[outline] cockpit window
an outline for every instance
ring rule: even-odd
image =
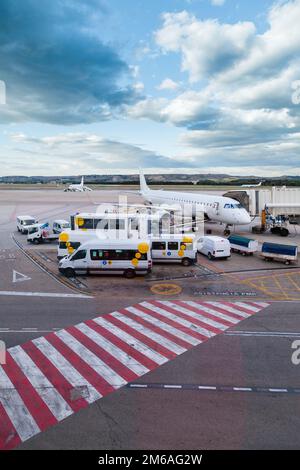
[[[244,207],[239,203],[233,204],[226,203],[224,206],[225,209],[240,209]]]

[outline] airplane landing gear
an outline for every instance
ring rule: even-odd
[[[225,226],[227,227],[225,228],[223,233],[224,233],[225,236],[229,236],[231,233],[230,228],[229,230],[229,226]]]

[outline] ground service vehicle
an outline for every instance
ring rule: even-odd
[[[47,221],[46,223],[40,224],[36,224],[29,227],[28,230],[27,241],[31,243],[39,243],[57,241],[58,239],[58,235],[52,232],[51,232],[49,223]]]
[[[28,227],[33,225],[37,223],[38,221],[33,217],[29,215],[23,215],[17,217],[17,230],[23,234],[29,233],[28,232]]]
[[[53,233],[58,234],[59,234],[63,231],[70,228],[70,224],[68,221],[64,220],[55,220],[52,227]]]
[[[188,266],[196,262],[197,258],[197,247],[193,237],[192,236],[178,235],[162,235],[159,237],[151,237],[151,254],[153,263],[158,262],[176,263],[177,262],[182,263],[184,266]]]
[[[78,274],[122,274],[127,278],[132,278],[139,274],[146,274],[151,271],[152,267],[150,244],[148,240],[122,240],[105,240],[95,240],[89,241],[83,244],[72,254],[59,260],[59,272],[68,277],[72,277]]]
[[[198,239],[197,247],[199,253],[206,255],[209,259],[224,258],[229,258],[231,255],[231,249],[229,241],[227,239],[217,236],[205,236]]]
[[[270,261],[275,260],[282,261],[288,265],[293,261],[297,261],[298,251],[298,247],[291,245],[285,245],[274,243],[265,242],[262,246],[261,254],[266,261]]]
[[[235,234],[228,236],[228,240],[229,242],[231,247],[231,251],[234,252],[239,253],[245,256],[248,255],[252,255],[256,252],[258,251],[258,241],[245,237],[238,235],[233,235]]]

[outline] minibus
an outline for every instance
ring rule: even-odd
[[[94,239],[98,239],[107,238],[103,235],[102,237],[97,231],[97,233],[93,230],[81,231],[83,230],[73,230],[69,229],[63,231],[59,236],[59,240],[57,248],[57,259],[59,260],[64,257],[72,253],[80,247],[80,245]]]
[[[73,277],[77,274],[122,274],[127,278],[132,278],[139,274],[146,274],[152,271],[152,262],[149,240],[111,240],[107,239],[103,240],[94,239],[84,243],[73,253],[63,258],[59,262],[59,272],[67,277]]]
[[[159,262],[168,263],[180,263],[185,266],[189,266],[197,261],[197,246],[195,242],[195,238],[191,235],[176,235],[170,234],[168,235],[162,235],[159,237],[151,237],[150,241],[151,243],[151,255],[153,263]]]

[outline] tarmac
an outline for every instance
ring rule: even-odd
[[[0,448],[38,449],[297,449],[300,443],[299,380],[299,367],[292,362],[293,342],[300,339],[300,269],[297,264],[286,266],[280,263],[266,263],[257,255],[248,258],[234,253],[228,261],[210,261],[200,254],[194,267],[155,265],[151,276],[129,280],[121,277],[81,276],[68,280],[58,273],[55,244],[28,245],[25,236],[16,232],[16,215],[30,214],[43,221],[66,218],[78,211],[95,212],[99,203],[117,203],[120,192],[115,190],[95,191],[88,193],[66,193],[54,190],[2,190],[0,194],[0,339],[6,343],[12,363],[9,371],[3,366],[4,375],[0,379]],[[68,331],[93,354],[94,361],[108,361],[108,353],[77,332],[79,324],[94,326],[90,319],[101,318],[109,320],[114,312],[140,324],[138,330],[130,330],[136,341],[139,335],[139,346],[167,356],[167,360],[153,368],[140,357],[138,362],[144,364],[144,373],[132,375],[132,362],[119,363],[123,355],[115,348],[110,350],[110,368],[116,371],[118,359],[118,374],[125,378],[121,385],[93,400],[81,395],[81,385],[74,377],[86,373],[82,366],[74,373],[74,356],[64,355],[70,366],[57,362],[48,365],[36,351],[37,345],[49,343],[67,354],[66,345],[57,344],[59,332]],[[17,361],[18,354],[25,351],[33,359],[55,390],[68,402],[73,412],[56,421],[49,417],[49,405],[42,418],[31,409],[30,397],[45,401],[45,396],[29,381],[31,368],[27,368],[27,393]],[[267,233],[255,237],[261,242],[265,240],[300,245],[300,236],[296,227],[287,240]],[[197,343],[194,322],[198,318],[197,325],[214,332]],[[105,345],[113,341],[121,348],[115,337],[117,329],[103,336]],[[142,203],[139,194],[124,192],[130,203]],[[161,349],[174,343],[178,351],[173,356]],[[80,392],[75,402],[69,402],[65,394],[70,391]],[[212,224],[205,227],[220,235],[222,228]],[[212,322],[221,323],[224,327],[215,331]],[[123,336],[130,328],[127,322],[121,329]],[[4,377],[10,377],[10,387],[4,386]],[[133,350],[125,349],[125,354],[132,359]],[[151,341],[144,336],[151,330]],[[23,423],[22,434],[18,419]],[[28,434],[23,431],[28,423]],[[193,321],[187,322],[193,312]]]

